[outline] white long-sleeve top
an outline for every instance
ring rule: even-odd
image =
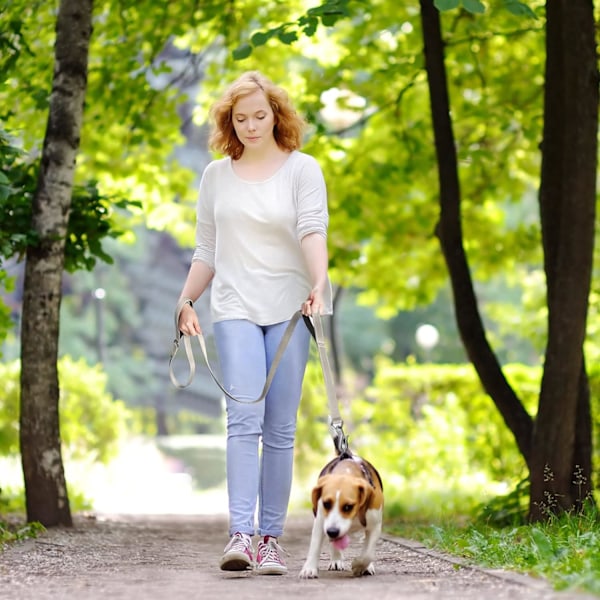
[[[211,293],[211,313],[214,322],[232,319],[245,319],[260,325],[268,325],[288,320],[307,298],[312,286],[307,265],[301,247],[301,239],[312,232],[327,237],[328,217],[326,185],[320,166],[314,158],[299,151],[293,151],[276,173],[266,180],[256,182],[243,180],[234,171],[230,157],[213,161],[206,168],[201,179],[197,209],[196,245],[192,261],[204,261],[214,272]],[[328,281],[324,295],[327,315],[332,312],[331,287]]]

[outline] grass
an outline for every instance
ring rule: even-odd
[[[461,557],[477,565],[489,568],[499,568],[545,578],[557,590],[575,590],[600,595],[600,515],[596,508],[590,507],[584,514],[567,514],[551,517],[547,523],[495,526],[480,518],[467,519],[460,517],[442,522],[427,523],[407,522],[392,518],[387,528],[390,532],[403,537],[419,540],[428,547]]]
[[[5,544],[29,538],[35,538],[46,529],[39,523],[35,522],[27,523],[25,518],[24,503],[23,495],[16,491],[5,487],[0,490],[0,553]]]
[[[46,530],[41,524],[36,522],[30,523],[25,523],[20,520],[4,520],[0,522],[0,552],[5,544],[29,538],[35,538],[42,532]]]
[[[19,487],[11,488],[5,486],[0,491],[0,554],[5,545],[17,541],[37,537],[42,533],[46,531],[45,527],[39,522],[27,522],[25,514],[25,502],[23,489]],[[89,508],[90,504],[80,492],[74,491],[69,493],[70,498],[72,498],[71,505],[76,510],[81,510]]]

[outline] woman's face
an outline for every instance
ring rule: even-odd
[[[258,90],[240,98],[234,105],[232,109],[232,120],[235,133],[245,149],[257,149],[269,145],[273,142],[274,138],[273,132],[275,123],[273,111],[263,91]]]

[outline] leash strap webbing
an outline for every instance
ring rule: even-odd
[[[340,415],[339,408],[336,396],[335,385],[332,372],[329,361],[322,321],[320,314],[315,314],[312,318],[314,329],[314,335],[318,350],[327,394],[329,410],[329,421],[330,433],[333,439],[334,445],[339,455],[345,453],[348,449],[348,442],[343,430],[343,421]]]
[[[349,450],[347,437],[343,430],[343,421],[340,415],[333,376],[329,361],[322,321],[320,314],[315,314],[312,318],[304,317],[305,322],[316,342],[327,394],[329,410],[329,428],[337,453],[342,454]],[[179,317],[184,304],[191,304],[190,299],[184,298],[178,302],[174,315],[176,335],[169,361],[169,375],[174,386],[180,389],[186,388],[192,381],[195,374],[195,362],[191,344],[190,336],[182,334],[179,328]],[[266,397],[277,368],[298,321],[302,315],[301,311],[296,311],[288,323],[270,368],[261,394],[257,399],[250,401],[241,400],[232,395],[221,383],[215,373],[210,363],[203,334],[197,334],[192,337],[197,337],[205,363],[212,378],[223,393],[232,400],[251,404],[260,402]],[[182,339],[189,367],[188,379],[181,384],[174,373],[173,361],[178,351]]]
[[[315,337],[323,372],[328,400],[331,419],[340,419],[340,415],[336,398],[335,387],[333,379],[332,372],[329,361],[321,317],[318,314],[313,316],[315,332]]]
[[[283,335],[266,378],[263,389],[259,397],[251,401],[242,400],[232,395],[220,382],[211,365],[209,360],[204,336],[201,333],[194,336],[182,335],[178,328],[179,315],[184,304],[188,303],[189,301],[179,303],[175,313],[176,338],[174,339],[172,352],[169,361],[169,372],[172,383],[178,388],[182,389],[189,386],[195,374],[195,362],[190,337],[197,337],[205,363],[212,378],[223,393],[234,401],[252,404],[260,402],[265,398],[272,383],[277,368],[292,335],[295,327],[301,315],[301,311],[296,311],[290,320]],[[189,369],[188,378],[184,383],[180,383],[174,372],[173,365],[173,361],[177,353],[182,337],[187,360],[188,360]]]

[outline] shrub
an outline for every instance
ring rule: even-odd
[[[67,356],[59,359],[60,398],[59,403],[60,425],[64,456],[71,459],[86,459],[105,463],[116,454],[118,447],[117,442],[124,433],[130,413],[122,401],[114,399],[106,390],[106,375],[101,369],[100,365],[90,366],[81,359],[76,361]],[[19,450],[19,407],[20,389],[19,382],[20,360],[0,365],[0,455],[17,455]]]
[[[373,460],[383,475],[391,508],[396,504],[396,511],[422,513],[474,510],[484,500],[508,492],[527,476],[526,465],[510,432],[490,397],[484,391],[472,365],[395,364],[386,359],[377,359],[374,380],[367,387],[361,386],[349,376],[345,376],[346,390],[338,401],[352,450]],[[304,395],[301,407],[297,448],[299,473],[316,472],[333,453],[326,422],[328,406],[318,362],[311,361],[308,369]],[[541,369],[518,365],[507,365],[504,373],[532,415],[537,404]]]

